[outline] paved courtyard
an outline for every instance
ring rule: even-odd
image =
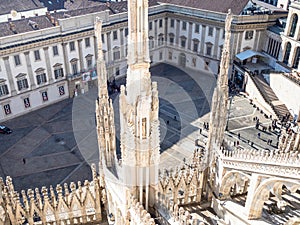
[[[3,123],[13,130],[13,134],[0,136],[0,177],[11,176],[17,190],[67,183],[74,181],[82,181],[86,179],[91,179],[91,172],[89,167],[91,163],[98,163],[98,151],[95,124],[95,101],[97,97],[97,91],[95,87],[87,93],[74,98],[66,100]],[[160,169],[178,166],[183,163],[184,159],[188,160],[191,156],[195,147],[195,140],[199,139],[204,142],[207,137],[207,131],[203,130],[201,136],[198,129],[203,127],[203,122],[208,122],[211,99],[215,84],[215,77],[207,71],[199,72],[187,70],[182,71],[165,63],[151,68],[152,80],[158,82],[160,105],[161,141],[161,156]],[[267,132],[261,132],[261,139],[257,138],[257,131],[254,126],[253,117],[258,116],[261,122],[267,125],[271,122],[249,104],[249,100],[241,96],[235,96],[230,107],[229,122],[229,131],[226,138],[233,142],[239,140],[241,146],[249,148],[252,144],[248,142],[248,138],[254,142],[253,147],[258,149],[273,148],[264,141],[272,137],[274,145],[277,139],[275,134]],[[119,132],[118,92],[111,95],[114,104],[117,135]],[[240,133],[240,139],[238,139],[237,133]],[[124,79],[116,82],[123,83]]]

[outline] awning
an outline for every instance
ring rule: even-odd
[[[236,55],[237,58],[242,61],[246,59],[250,58],[254,56],[260,56],[265,57],[264,55],[258,52],[251,50],[247,50],[245,51],[240,53]]]

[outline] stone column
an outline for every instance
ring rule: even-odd
[[[16,95],[16,91],[13,77],[11,69],[9,62],[9,57],[7,56],[5,57],[3,57],[5,67],[6,71],[6,72],[8,79],[9,84],[12,97],[14,95]]]
[[[36,86],[33,73],[30,59],[29,55],[29,51],[25,52],[24,52],[26,63],[28,75],[30,83],[31,90],[32,89],[36,87]]]
[[[204,49],[205,45],[204,47],[205,42],[206,30],[206,26],[204,25],[202,25],[201,34],[200,49],[200,54],[203,55],[204,53]]]
[[[214,47],[213,54],[213,58],[216,58],[217,60],[218,56],[219,43],[220,33],[220,28],[216,28],[216,32],[215,39],[214,44],[215,42]]]
[[[53,83],[53,81],[54,81],[52,72],[51,67],[49,56],[49,47],[45,47],[43,48],[45,57],[46,64],[46,68],[47,74],[49,78],[49,84]]]
[[[188,40],[187,45],[187,47],[190,51],[191,49],[192,35],[192,27],[193,23],[191,22],[189,22],[188,25],[188,35],[187,42]]]
[[[82,50],[82,39],[78,39],[80,40],[77,40],[78,46],[79,62],[79,70],[81,73],[84,69],[83,55]]]
[[[252,214],[251,204],[253,200],[255,193],[256,190],[259,185],[261,180],[261,176],[257,174],[253,173],[252,173],[250,182],[248,190],[248,192],[245,205],[247,215],[248,217],[251,213]]]
[[[68,58],[67,55],[68,57],[67,50],[67,46],[66,48],[67,43],[62,43],[63,53],[64,63],[66,76],[67,78],[70,74],[70,70]]]

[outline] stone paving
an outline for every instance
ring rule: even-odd
[[[95,101],[97,97],[97,91],[95,87],[87,93],[55,104],[3,123],[12,129],[13,133],[9,135],[0,135],[0,177],[11,176],[17,190],[53,185],[72,182],[82,181],[86,179],[91,179],[91,172],[89,166],[92,162],[98,164],[98,148],[95,125]],[[158,82],[160,105],[161,143],[161,158],[160,165],[161,169],[179,166],[191,157],[195,146],[195,140],[199,139],[204,142],[207,137],[207,131],[203,130],[202,135],[199,134],[199,128],[203,126],[203,122],[208,122],[212,95],[216,83],[214,75],[207,71],[199,72],[184,69],[183,71],[166,64],[161,64],[151,68],[152,80]],[[250,105],[248,99],[240,96],[234,96],[230,111],[227,138],[233,142],[238,140],[237,133],[241,136],[240,145],[247,147],[251,146],[242,140],[253,140],[255,149],[266,148],[265,139],[272,138],[274,144],[276,139],[275,133],[261,132],[261,140],[256,137],[257,131],[254,127],[253,116],[258,116],[265,125],[271,122],[266,119]],[[119,134],[118,93],[112,93],[115,114],[116,133]],[[125,83],[123,78],[116,83]],[[117,134],[117,146],[120,139]]]

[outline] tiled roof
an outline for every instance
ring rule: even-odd
[[[66,10],[70,11],[79,10],[77,14],[78,15],[84,14],[85,10],[89,11],[89,12],[93,10],[92,8],[98,7],[98,9],[105,10],[111,10],[111,13],[116,13],[127,12],[127,1],[115,2],[105,3],[95,0],[75,0],[77,1],[69,2],[71,1],[66,1],[64,5]],[[149,7],[150,7],[154,5],[158,5],[157,0],[149,0]],[[71,15],[69,12],[67,13]]]
[[[23,33],[35,30],[36,30],[43,29],[54,26],[52,24],[46,16],[35,16],[37,17],[33,17],[19,20],[12,21],[12,22],[15,26],[16,32],[17,34],[22,33]],[[15,34],[10,28],[10,22],[6,22],[4,23],[0,23],[0,37],[9,36],[9,35],[13,35]],[[29,21],[31,21],[35,22],[38,26],[38,27],[39,28],[35,29],[29,24]]]
[[[171,4],[183,6],[200,9],[219,12],[223,13],[227,13],[229,8],[230,10],[231,8],[231,12],[236,15],[239,15],[243,10],[249,1],[250,0],[158,0],[158,2]]]
[[[13,10],[18,11],[16,12],[22,11],[20,12],[25,11],[41,8],[43,8],[43,5],[37,0],[0,0],[0,15],[8,14]]]
[[[57,9],[62,9],[64,8],[64,4],[65,0],[39,0],[46,8],[47,6],[48,11],[59,10]]]

